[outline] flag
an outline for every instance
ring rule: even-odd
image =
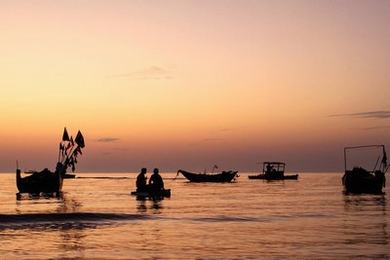
[[[79,130],[74,141],[76,142],[76,145],[77,143],[79,147],[83,148],[85,147],[84,138],[80,131]]]
[[[82,152],[80,147],[78,147],[74,150],[74,153],[77,157],[78,154],[82,155]]]
[[[76,171],[75,170],[75,164],[73,158],[72,158],[69,163],[69,164],[72,168],[72,172]]]
[[[66,128],[65,126],[63,134],[62,141],[70,141],[68,133]]]

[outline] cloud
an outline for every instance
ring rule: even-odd
[[[105,137],[97,139],[97,142],[109,143],[116,142],[120,140],[119,138],[109,137]]]
[[[202,142],[212,142],[221,141],[224,139],[222,138],[205,138],[200,141]]]
[[[364,128],[361,129],[364,130],[373,130],[382,129],[386,129],[390,128],[390,126],[388,125],[386,126],[376,126]]]
[[[224,138],[205,138],[203,139],[202,139],[196,142],[191,143],[188,145],[199,145],[205,143],[215,142],[219,142],[224,140]]]
[[[386,119],[390,118],[390,110],[380,110],[376,111],[371,111],[354,113],[338,114],[329,115],[329,117],[347,117],[360,118],[379,119]]]
[[[152,79],[156,80],[167,79],[172,79],[172,76],[170,71],[164,68],[157,66],[152,66],[139,70],[127,73],[119,74],[113,74],[106,77],[113,78],[127,78],[137,80],[147,80]]]

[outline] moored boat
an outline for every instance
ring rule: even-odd
[[[386,182],[385,174],[389,167],[387,163],[387,157],[384,145],[370,145],[366,146],[362,146],[348,147],[344,148],[344,156],[345,172],[342,178],[342,182],[344,186],[346,193],[354,193],[361,194],[359,193],[381,194]],[[375,149],[375,148],[379,149],[381,154],[379,155],[373,168],[373,170],[368,170],[364,168],[359,166],[355,166],[351,169],[348,168],[348,151],[359,149],[359,150],[366,149]]]
[[[85,147],[84,138],[79,130],[74,141],[72,136],[70,139],[65,127],[62,141],[60,143],[58,160],[55,171],[53,172],[46,168],[41,171],[27,171],[28,176],[23,177],[18,165],[16,171],[16,182],[19,193],[57,193],[61,192],[63,184],[63,179],[68,175],[66,172],[69,166],[74,172],[77,161],[77,156],[82,153],[81,149]]]
[[[238,171],[233,171],[231,170],[227,171],[223,171],[219,173],[194,173],[179,169],[177,173],[178,174],[182,173],[181,174],[191,182],[229,182],[233,181],[237,176],[238,178]]]
[[[283,162],[264,162],[263,165],[262,173],[257,175],[249,175],[248,178],[251,179],[276,180],[297,180],[298,178],[298,174],[288,175],[284,175],[286,164]]]
[[[19,169],[16,170],[16,177],[17,187],[20,193],[49,193],[60,192],[62,188],[63,182],[62,174],[64,170],[63,164],[58,163],[56,171],[52,172],[49,170],[47,168],[39,172],[35,171],[30,173],[31,175],[24,177],[21,176],[21,170]]]

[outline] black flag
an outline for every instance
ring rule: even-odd
[[[85,146],[84,140],[83,136],[79,130],[76,136],[74,142],[75,140],[76,144],[78,144],[79,147],[84,148]]]
[[[70,141],[68,133],[66,128],[65,126],[63,134],[62,141]]]

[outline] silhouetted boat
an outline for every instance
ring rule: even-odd
[[[56,172],[52,172],[47,169],[45,169],[39,172],[34,171],[30,173],[31,175],[24,177],[21,176],[21,170],[19,169],[16,170],[16,177],[17,187],[20,193],[49,193],[60,192],[62,188],[63,181],[62,174],[64,170],[63,164],[58,163]]]
[[[348,147],[344,148],[344,152],[345,172],[342,178],[342,182],[345,188],[345,192],[350,193],[362,193],[381,194],[386,182],[385,174],[389,167],[387,163],[387,157],[384,145],[367,145],[369,146],[364,146]],[[364,149],[366,148],[378,148],[382,151],[378,158],[373,168],[374,169],[370,171],[362,167],[354,166],[351,171],[347,169],[347,151],[355,149]]]
[[[298,174],[290,175],[285,175],[284,173],[286,164],[282,162],[264,162],[263,165],[262,173],[257,175],[251,175],[247,177],[250,179],[254,179],[273,180],[297,180],[298,178]]]
[[[17,187],[20,193],[53,193],[62,191],[63,179],[67,177],[66,171],[69,166],[74,172],[75,168],[75,164],[77,163],[77,156],[81,153],[81,149],[85,147],[84,138],[79,130],[74,141],[72,136],[70,139],[65,127],[62,140],[60,144],[58,160],[55,171],[52,172],[46,168],[41,171],[30,171],[25,173],[30,175],[28,176],[22,177],[21,172],[17,164],[16,177],[16,181]]]
[[[194,173],[183,170],[178,170],[177,174],[181,173],[181,174],[191,182],[230,182],[236,178],[237,177],[238,177],[237,171],[231,171],[233,170],[227,171],[223,171],[220,173],[213,173],[209,174],[205,173]]]
[[[171,189],[163,189],[165,190],[157,191],[135,191],[131,192],[131,196],[132,195],[139,197],[157,198],[162,198],[167,197],[168,199],[171,195]]]

